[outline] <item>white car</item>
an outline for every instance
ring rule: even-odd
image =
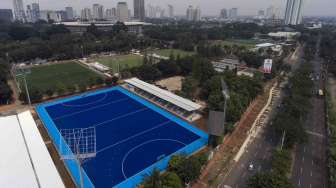
[[[251,163],[248,167],[248,169],[249,171],[253,171],[254,169],[254,165]]]

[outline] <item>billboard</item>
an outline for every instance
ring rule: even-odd
[[[271,59],[265,59],[264,61],[263,72],[269,74],[272,72],[272,66],[273,60]]]

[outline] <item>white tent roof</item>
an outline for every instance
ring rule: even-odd
[[[176,95],[166,90],[164,90],[160,88],[150,84],[138,79],[139,78],[130,78],[132,79],[125,80],[125,82],[143,90],[156,96],[179,107],[187,111],[194,111],[200,109],[202,106],[189,100]]]
[[[45,188],[63,188],[65,187],[59,174],[43,141],[30,112],[28,111],[16,115],[0,117],[0,146],[3,150],[2,155],[0,158],[0,187],[4,187],[19,188],[23,187],[38,188],[38,187]]]

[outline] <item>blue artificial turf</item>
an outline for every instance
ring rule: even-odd
[[[166,167],[171,155],[179,153],[192,154],[206,145],[207,141],[207,135],[203,132],[143,99],[131,93],[120,87],[100,91],[40,105],[37,108],[37,112],[44,123],[55,144],[58,145],[65,140],[60,139],[58,130],[62,129],[96,127],[97,153],[96,157],[90,159],[84,162],[83,166],[85,177],[85,187],[134,187],[143,180],[144,175],[149,174],[155,167],[163,171]],[[75,166],[75,162],[71,161],[66,164],[77,184],[80,182]]]

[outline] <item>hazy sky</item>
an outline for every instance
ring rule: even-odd
[[[271,5],[284,9],[285,4],[287,0],[145,0],[147,4],[158,5],[162,7],[162,8],[166,8],[167,4],[172,4],[175,8],[175,14],[185,14],[185,11],[188,5],[199,6],[202,11],[202,15],[218,15],[221,8],[230,8],[235,7],[239,8],[239,14],[244,15],[256,15],[257,10],[266,8]],[[133,4],[133,0],[23,0],[25,5],[34,2],[39,2],[41,9],[64,9],[65,6],[73,6],[77,10],[78,10],[84,7],[91,7],[93,3],[98,3],[103,4],[105,8],[115,7],[117,2],[122,1],[127,1],[131,10]],[[336,16],[336,0],[305,0],[304,15]],[[12,8],[12,0],[0,0],[0,8]]]

